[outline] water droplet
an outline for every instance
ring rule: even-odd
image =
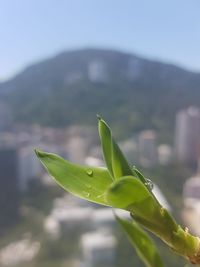
[[[90,195],[91,194],[85,191],[83,191],[83,192],[85,196],[85,197],[89,197]]]
[[[133,170],[137,168],[136,167],[134,164],[132,167]]]
[[[145,185],[148,186],[151,191],[152,191],[154,186],[152,181],[150,179],[146,179]]]
[[[87,185],[87,188],[90,189],[93,187],[91,185]]]
[[[185,229],[184,229],[186,233],[189,233],[189,230],[186,226]]]
[[[86,171],[89,176],[93,176],[93,171],[90,169],[89,169]]]

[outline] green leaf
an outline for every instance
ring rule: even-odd
[[[113,171],[115,179],[119,179],[124,176],[128,175],[132,175],[133,177],[133,172],[126,159],[120,149],[116,142],[112,138],[112,161]]]
[[[124,156],[120,149],[114,140],[112,136],[112,134],[111,130],[104,120],[98,116],[98,120],[99,120],[98,124],[99,134],[101,142],[104,158],[106,164],[109,171],[111,175],[114,179],[119,179],[123,176],[129,175],[133,175],[133,172],[127,161]]]
[[[98,119],[98,127],[101,144],[104,158],[106,165],[112,177],[114,178],[112,163],[112,138],[111,131],[107,124],[98,116],[97,115]]]
[[[133,167],[133,170],[134,172],[141,181],[146,184],[147,182],[145,178],[141,172],[135,167]]]
[[[132,216],[137,222],[141,224],[147,229],[159,237],[167,243],[171,245],[171,233],[177,229],[177,224],[168,212],[158,202],[147,188],[141,181],[130,176],[126,176],[111,184],[106,194],[107,203],[112,207],[124,209],[130,211]]]
[[[126,177],[122,177],[119,181],[113,182],[109,189],[106,195],[107,200],[113,207],[118,208],[129,210],[132,205],[132,204],[143,201],[144,200],[151,196],[148,190],[139,179],[135,179],[131,176],[124,176]]]
[[[54,154],[43,152],[44,151],[35,150],[37,156],[40,160],[49,173],[61,187],[73,194],[81,198],[100,204],[107,205],[105,198],[105,193],[112,182],[112,179],[108,171],[104,168],[99,168],[82,166],[76,165],[78,164],[73,164]]]
[[[168,214],[166,217],[162,212],[163,207],[162,209],[161,207],[161,212],[156,215],[153,220],[149,221],[149,220],[150,219],[139,216],[138,216],[135,214],[131,214],[132,218],[141,225],[161,239],[167,244],[171,247],[173,247],[172,233],[176,232],[178,226],[171,216],[171,218],[169,218]],[[147,208],[148,210],[148,205]]]
[[[161,206],[151,193],[143,183],[139,179],[135,179],[131,176],[126,176],[115,182],[111,184],[106,194],[106,197],[108,204],[116,208],[119,208],[127,210],[136,215],[140,217],[145,218],[150,222],[156,222],[157,224],[158,218],[162,218],[161,213]]]
[[[138,255],[147,267],[163,267],[163,264],[159,254],[155,245],[153,241],[147,233],[134,221],[131,222],[127,220],[122,219],[118,217],[116,217],[117,220],[122,227],[131,243],[134,247]]]

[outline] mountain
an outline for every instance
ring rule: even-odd
[[[131,134],[136,131],[146,128],[154,128],[164,133],[170,133],[173,127],[175,113],[180,109],[192,105],[200,106],[200,74],[185,70],[176,66],[149,60],[134,55],[111,50],[91,49],[81,49],[83,50],[68,51],[28,67],[22,72],[10,80],[0,84],[0,94],[7,98],[12,107],[14,116],[17,122],[36,123],[53,126],[65,126],[76,123],[87,124],[96,124],[95,117],[97,113],[105,117],[117,131],[119,135],[123,135],[125,130]]]

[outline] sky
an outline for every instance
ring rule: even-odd
[[[200,0],[80,0],[0,0],[0,81],[8,79],[25,68],[27,66],[64,51],[89,47],[106,48],[113,48],[122,51],[134,53],[147,58],[158,60],[179,65],[191,70],[200,71]]]

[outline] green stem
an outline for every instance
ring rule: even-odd
[[[194,236],[189,233],[187,228],[185,229],[184,229],[179,225],[175,222],[171,215],[170,215],[166,209],[161,208],[161,212],[160,213],[161,215],[156,222],[149,221],[147,218],[143,218],[132,213],[131,215],[136,221],[142,225],[148,230],[153,233],[160,238],[176,253],[184,257],[194,264],[200,264],[200,240],[199,238]]]

